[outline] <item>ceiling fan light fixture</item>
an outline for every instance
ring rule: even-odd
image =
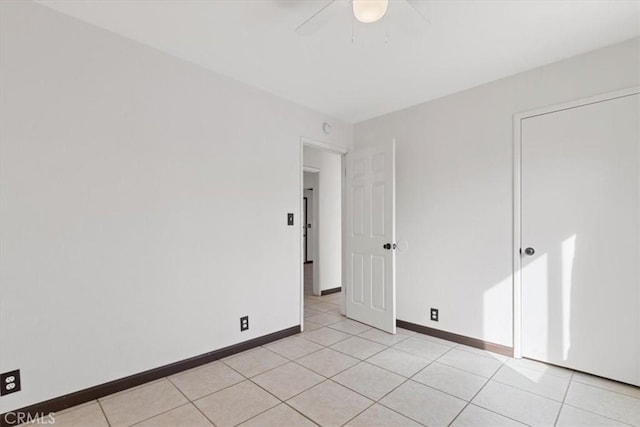
[[[353,12],[355,17],[359,22],[366,23],[373,23],[378,21],[386,14],[388,6],[388,0],[352,0],[353,6]]]

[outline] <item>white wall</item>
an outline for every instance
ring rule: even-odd
[[[318,169],[316,186],[314,190],[314,211],[316,215],[314,239],[316,239],[315,247],[314,272],[314,293],[318,294],[323,290],[340,287],[342,282],[342,162],[341,155],[305,146],[303,154],[304,158],[304,166]]]
[[[300,218],[300,139],[301,135],[345,147],[351,144],[353,127],[30,2],[2,1],[1,6],[1,54],[0,101],[1,181],[0,372],[21,368],[23,391],[1,398],[1,413],[300,324],[300,228],[286,226],[287,211]],[[249,314],[251,330],[240,334],[238,317]],[[332,123],[332,137],[325,137],[320,128],[326,119]]]
[[[527,72],[358,124],[355,129],[355,148],[396,138],[397,145],[397,239],[409,242],[409,251],[397,253],[397,311],[399,319],[508,346],[512,346],[512,174],[513,114],[519,112],[629,87],[640,84],[640,40],[630,41]],[[440,322],[431,322],[428,318],[429,307],[440,308]]]

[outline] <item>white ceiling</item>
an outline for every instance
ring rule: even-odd
[[[387,16],[379,24],[354,24],[355,42],[352,42],[352,17],[348,0],[337,0],[298,34],[294,29],[326,4],[328,0],[164,0],[95,1],[41,0],[41,4],[182,58],[308,107],[350,122],[357,122],[631,38],[640,36],[640,1],[574,1],[416,1],[416,7],[428,17],[429,24],[404,0],[391,0]]]

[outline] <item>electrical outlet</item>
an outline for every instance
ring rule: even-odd
[[[439,321],[439,310],[436,308],[431,308],[430,311],[430,320],[433,321]]]
[[[248,316],[244,316],[240,318],[240,332],[245,331],[249,329],[249,318]]]
[[[0,380],[1,384],[0,393],[2,396],[16,392],[21,390],[20,372],[19,370],[15,370],[7,373],[0,374]]]

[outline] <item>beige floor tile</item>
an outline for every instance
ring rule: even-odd
[[[98,400],[102,402],[121,395],[126,394],[132,391],[149,386],[150,385],[161,382],[166,381],[165,377],[152,381],[124,390],[105,396],[98,399]]]
[[[406,382],[392,392],[380,401],[381,404],[425,425],[434,426],[447,426],[465,406],[467,402],[410,380]]]
[[[331,346],[331,348],[359,359],[365,359],[388,348],[387,346],[365,339],[357,337],[352,337],[337,343]]]
[[[423,339],[414,336],[402,341],[394,346],[394,348],[410,353],[429,360],[434,360],[450,350],[452,349],[450,347],[439,344],[430,342]]]
[[[375,404],[356,417],[345,426],[351,427],[420,427],[420,424],[393,411],[378,404]]]
[[[446,346],[452,348],[457,346],[457,343],[452,342],[447,340],[436,337],[430,335],[418,333],[418,334],[414,335],[415,338],[421,339],[434,343]]]
[[[575,372],[571,380],[605,389],[640,399],[640,387],[634,386],[595,376],[580,372]]]
[[[477,394],[472,403],[476,405],[526,424],[533,426],[553,426],[559,411],[561,403],[535,394],[493,381],[489,381],[489,383]]]
[[[373,400],[378,400],[394,389],[407,379],[403,377],[376,366],[363,362],[348,369],[333,377],[332,380]]]
[[[412,354],[401,351],[394,348],[391,348],[379,353],[366,360],[368,362],[386,369],[405,377],[410,377],[428,365],[431,361]]]
[[[249,419],[279,404],[279,400],[249,381],[248,380],[198,400],[193,403],[218,427],[233,426]]]
[[[388,346],[394,345],[408,338],[408,335],[398,334],[392,334],[376,329],[371,329],[359,334],[360,337]]]
[[[111,426],[125,426],[133,424],[180,406],[188,402],[182,393],[170,382],[166,379],[151,383],[146,386],[138,388],[127,393],[120,394],[101,402],[102,406]]]
[[[317,425],[307,418],[306,418],[286,404],[281,404],[259,415],[240,425],[242,427],[314,427]]]
[[[566,404],[616,420],[635,426],[640,426],[640,399],[636,399],[632,397],[578,382],[573,381],[570,385],[565,401]]]
[[[539,371],[517,366],[503,365],[493,377],[492,380],[547,397],[561,402],[564,398],[569,383],[569,379],[559,377]]]
[[[511,419],[474,405],[468,405],[458,416],[451,425],[451,427],[522,427],[526,425]]]
[[[506,356],[481,349],[460,344],[456,346],[456,350],[457,349],[470,352],[476,354],[492,358],[501,362],[506,363],[510,358]]]
[[[192,404],[191,403],[179,407],[154,417],[135,425],[137,427],[212,427],[211,422]]]
[[[305,306],[304,309],[304,318],[306,319],[312,316],[316,316],[317,315],[322,314],[322,312],[315,310],[311,309],[309,306]]]
[[[309,369],[326,377],[331,377],[344,370],[358,363],[359,360],[336,351],[329,348],[326,348],[318,352],[313,353],[297,360],[296,362]]]
[[[305,333],[308,332],[318,329],[323,328],[323,326],[313,322],[311,322],[305,319],[304,324],[304,331]]]
[[[416,335],[417,333],[413,331],[406,329],[398,327],[396,329],[396,333],[399,334],[411,336]]]
[[[316,315],[308,317],[307,320],[325,326],[333,324],[344,320],[344,318],[333,314],[321,313]]]
[[[616,421],[602,416],[567,405],[563,405],[556,426],[561,427],[617,427],[615,426],[623,427],[628,425]]]
[[[340,308],[337,304],[335,304],[328,302],[323,302],[325,301],[321,302],[318,302],[314,304],[309,305],[308,308],[309,308],[316,311],[322,312],[326,312],[333,309]]]
[[[286,400],[303,391],[325,380],[325,378],[316,373],[297,364],[291,362],[268,371],[253,378],[252,380],[259,385],[282,400]]]
[[[288,360],[273,352],[264,348],[257,348],[231,357],[223,360],[225,364],[247,377],[252,377],[273,368],[288,362]]]
[[[502,366],[502,362],[494,359],[460,350],[454,348],[454,349],[445,354],[437,360],[440,363],[444,364],[464,370],[484,377],[489,378]]]
[[[299,337],[291,337],[266,346],[264,347],[288,359],[293,360],[297,359],[311,353],[319,350],[323,348],[321,345]]]
[[[523,358],[519,359],[509,358],[506,362],[507,365],[522,367],[534,370],[542,371],[542,372],[561,377],[569,379],[572,377],[573,371],[568,369],[552,365],[547,364],[533,360]]]
[[[182,373],[171,376],[169,379],[179,390],[183,392],[188,399],[194,400],[245,380],[242,376],[221,362],[217,361]]]
[[[53,417],[55,421],[54,425],[64,427],[83,427],[87,426],[98,427],[108,427],[108,423],[97,401],[92,401],[91,403],[80,405],[54,414]],[[27,424],[30,425],[41,425],[45,422],[51,421],[48,415],[42,418],[43,423]]]
[[[331,309],[325,312],[328,314],[330,314],[338,316],[342,316],[342,312],[341,307],[337,306],[339,307]]]
[[[328,346],[336,343],[350,337],[352,335],[326,327],[325,327],[309,332],[305,332],[302,336],[306,339],[322,345],[324,346]]]
[[[475,395],[487,381],[486,378],[442,364],[434,362],[412,377],[413,380],[450,394],[467,401],[471,400]]]
[[[323,426],[338,426],[342,425],[354,417],[373,403],[372,401],[348,389],[329,380],[322,383],[289,400],[288,404],[317,423]]]
[[[74,411],[74,410],[89,406],[91,406],[99,402],[97,401],[99,400],[92,400],[87,402],[74,406],[61,410],[55,412],[55,415],[58,416],[62,415],[68,412]]]
[[[371,327],[367,325],[361,323],[350,319],[346,319],[340,322],[332,324],[328,327],[351,334],[356,335],[371,329]]]

